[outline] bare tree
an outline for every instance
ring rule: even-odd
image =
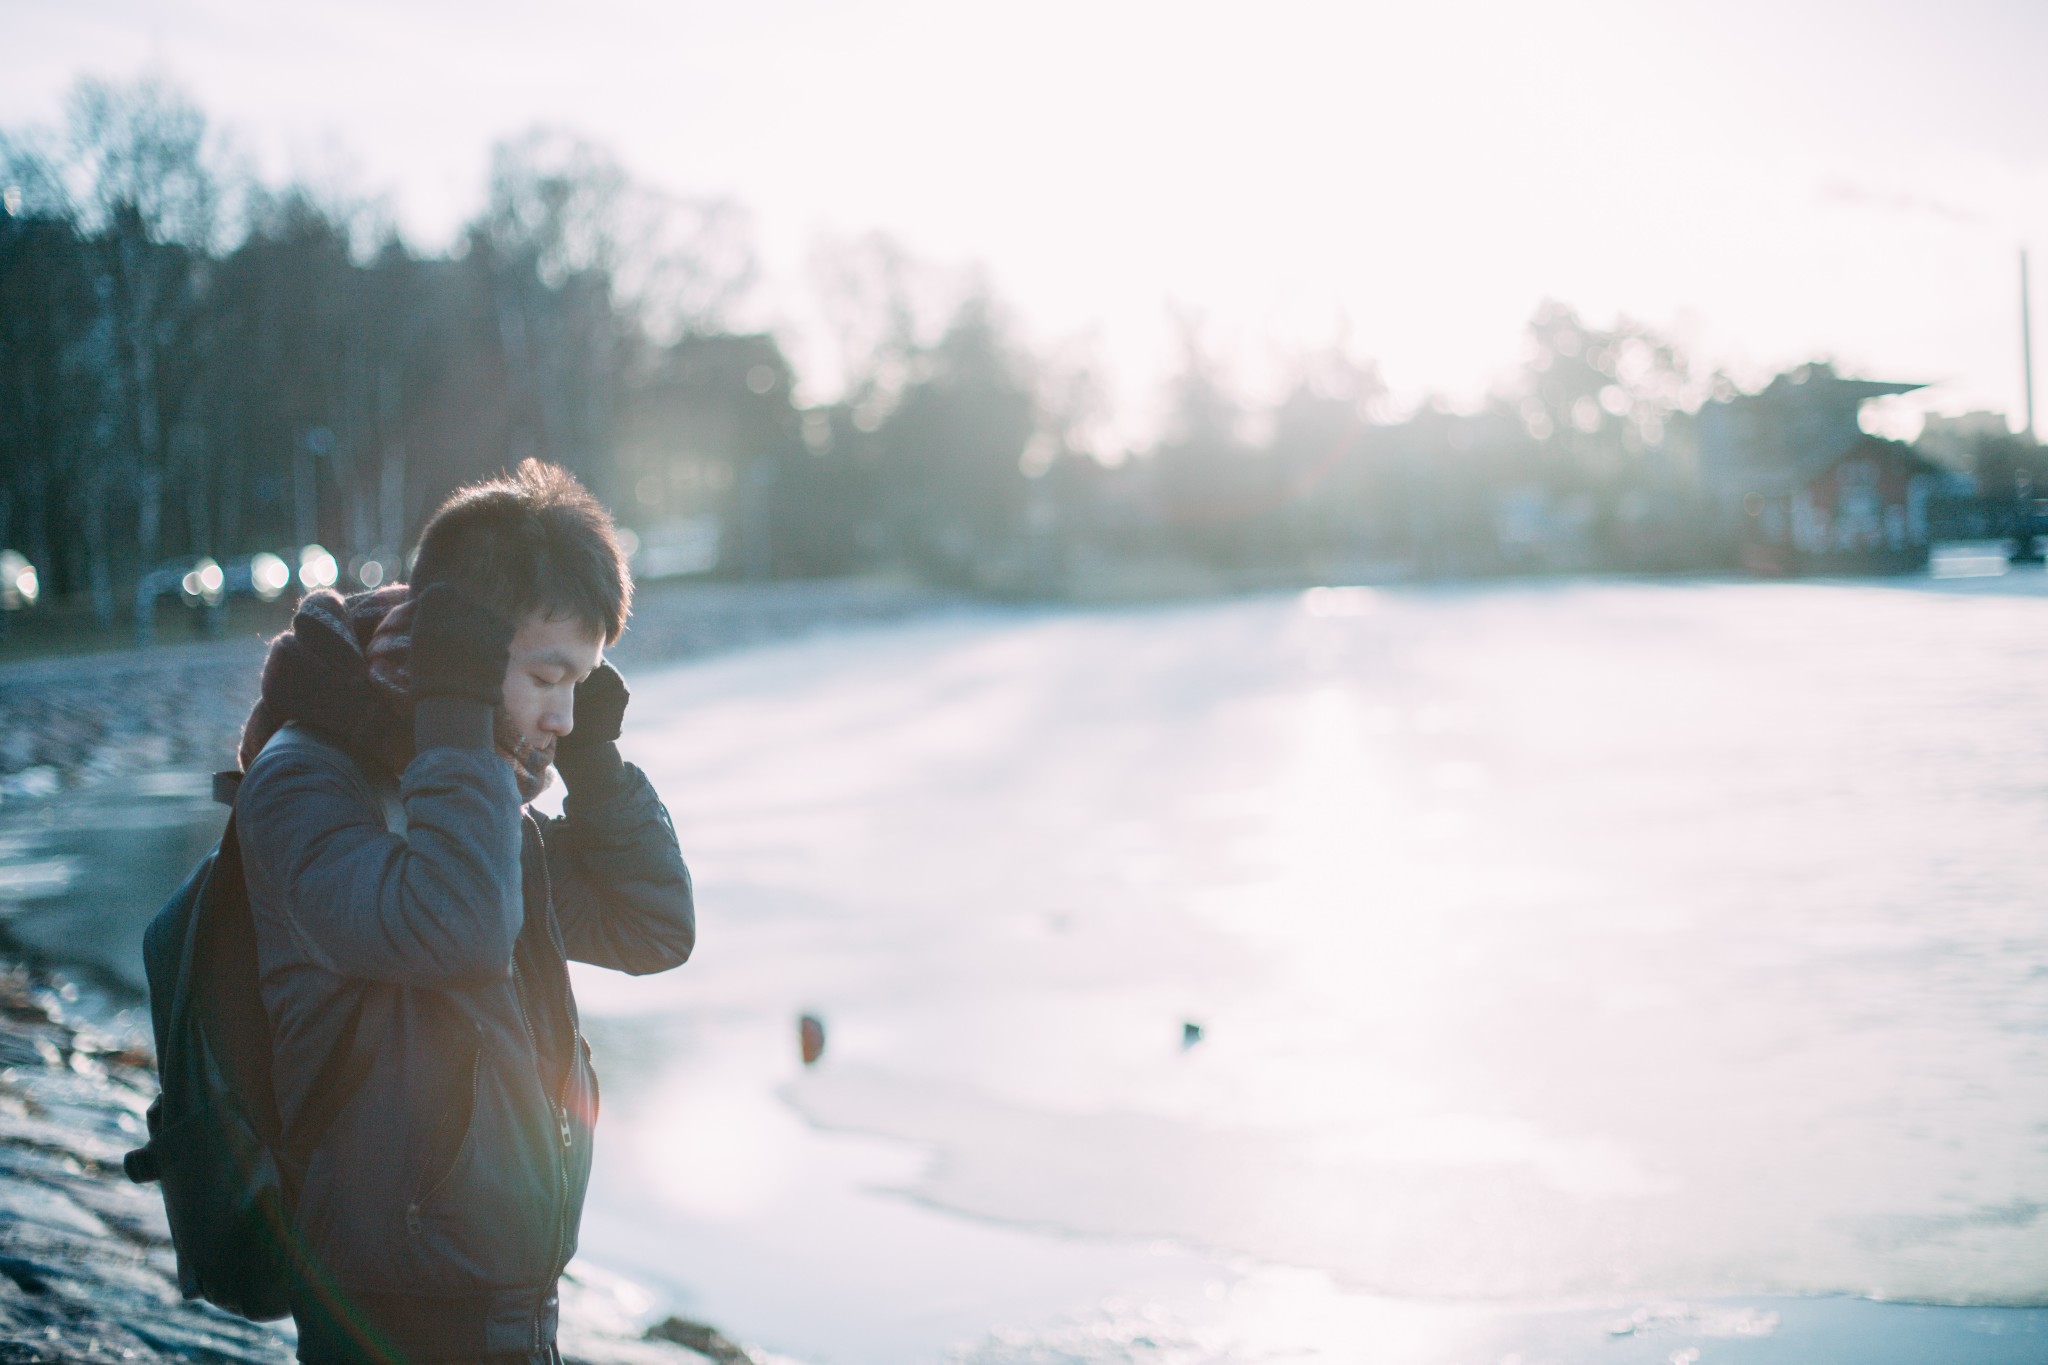
[[[146,76],[128,83],[82,79],[68,97],[62,131],[31,130],[10,140],[10,191],[30,207],[76,225],[90,245],[92,285],[99,304],[96,324],[78,344],[79,366],[99,390],[104,417],[74,437],[78,477],[70,481],[85,535],[94,606],[103,623],[113,612],[114,501],[133,506],[133,551],[146,563],[161,557],[165,492],[181,453],[192,450],[191,434],[181,431],[201,362],[199,270],[221,227],[222,180],[211,165],[206,116],[180,90],[158,76]]]
[[[706,335],[729,329],[759,280],[753,216],[733,199],[647,195],[640,199],[640,236],[621,261],[618,274],[620,293],[645,329],[657,340],[671,340],[684,335]]]
[[[813,244],[808,265],[812,293],[835,348],[839,401],[852,408],[862,429],[873,430],[894,406],[906,386],[918,378],[919,361],[973,290],[949,272],[919,258],[887,234],[876,232],[849,239],[823,238]]]
[[[184,91],[160,76],[148,75],[126,83],[88,77],[78,82],[66,100],[66,121],[62,141],[62,176],[83,213],[82,226],[89,232],[106,231],[124,214],[133,215],[151,241],[178,243],[200,251],[212,250],[222,226],[223,183],[209,162],[212,149],[206,116]]]
[[[752,216],[734,200],[676,196],[634,179],[608,150],[563,129],[540,128],[499,144],[493,153],[489,203],[482,222],[495,246],[509,255],[530,254],[542,284],[559,289],[577,276],[602,275],[622,305],[652,334],[663,341],[722,330],[759,280]]]

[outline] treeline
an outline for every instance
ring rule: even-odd
[[[893,564],[989,590],[1059,592],[1114,562],[1166,558],[1236,574],[1343,572],[1388,565],[1425,573],[1551,567],[1684,567],[1713,560],[1695,512],[1689,412],[1714,388],[1670,342],[1633,323],[1598,330],[1554,303],[1532,318],[1522,370],[1478,412],[1430,404],[1396,421],[1375,368],[1336,350],[1301,357],[1277,403],[1248,405],[1191,327],[1160,438],[1144,451],[1102,450],[1103,388],[1089,366],[1031,354],[985,288],[949,286],[879,236],[825,247],[814,264],[815,301],[838,349],[835,399],[810,402],[779,339],[731,326],[757,275],[746,213],[731,203],[671,199],[635,183],[601,152],[562,135],[533,134],[496,149],[486,204],[448,255],[418,253],[360,204],[301,188],[267,189],[222,154],[202,112],[171,86],[81,82],[59,128],[15,130],[0,143],[0,540],[28,557],[48,594],[86,597],[110,624],[152,568],[322,543],[353,573],[390,576],[419,519],[449,488],[535,454],[572,467],[640,534],[644,567],[760,577],[826,574]]]
[[[321,201],[303,188],[269,192],[220,154],[199,109],[155,80],[122,85],[86,81],[73,92],[62,128],[9,133],[0,150],[0,539],[34,562],[46,593],[88,593],[102,619],[111,619],[124,589],[163,561],[320,543],[389,565],[423,511],[450,487],[532,453],[563,461],[609,492],[621,408],[645,346],[638,301],[623,294],[617,260],[636,205],[622,176],[579,145],[533,137],[497,150],[489,203],[450,257],[422,256],[389,231],[372,240],[362,207]],[[710,279],[672,270],[663,303],[704,322],[743,284],[751,262],[718,256],[742,225],[727,205],[680,205],[659,226],[696,234],[682,245]]]

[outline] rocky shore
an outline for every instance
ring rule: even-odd
[[[49,892],[31,874],[82,876],[93,870],[38,852],[49,826],[82,800],[104,817],[112,797],[146,797],[165,781],[231,765],[241,726],[253,702],[265,641],[253,637],[0,665],[0,870],[0,1363],[196,1361],[283,1365],[294,1357],[289,1324],[254,1324],[180,1297],[159,1193],[126,1180],[120,1157],[140,1142],[155,1083],[146,1011],[132,996],[130,974],[109,971],[90,954],[29,945],[21,899]],[[963,599],[888,580],[764,585],[658,585],[643,594],[627,636],[612,653],[626,672],[833,627],[890,622],[965,604]],[[579,1261],[563,1281],[561,1345],[567,1360],[585,1365],[766,1365],[774,1358],[746,1350],[705,1324],[662,1314],[652,1294]],[[113,921],[95,920],[88,937],[105,938]]]
[[[253,637],[11,663],[0,648],[0,801],[34,799],[167,768],[230,767],[241,726],[255,699],[265,641]],[[769,584],[655,583],[643,588],[627,633],[612,654],[625,670],[688,659],[831,627],[886,623],[965,604],[966,599],[895,579],[843,579]]]
[[[0,966],[0,1365],[82,1365],[86,1362],[234,1362],[249,1365],[287,1365],[294,1357],[289,1324],[255,1324],[180,1297],[161,1199],[154,1187],[135,1186],[122,1174],[121,1157],[143,1134],[143,1114],[156,1089],[142,1011],[58,975]],[[653,1300],[638,1287],[577,1262],[563,1284],[561,1346],[569,1365],[769,1365],[774,1358],[745,1350],[706,1325],[659,1314]]]

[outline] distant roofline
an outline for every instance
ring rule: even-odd
[[[1765,395],[1832,390],[1838,395],[1849,396],[1844,390],[1853,391],[1858,401],[1913,392],[1931,386],[1925,382],[1882,381],[1841,376],[1825,366],[1799,367],[1807,372],[1802,376],[1798,370],[1779,373],[1760,392],[1739,397],[1760,397]]]

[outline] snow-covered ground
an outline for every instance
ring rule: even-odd
[[[680,972],[637,981],[589,970],[577,982],[607,1090],[584,1254],[662,1285],[736,1334],[810,1361],[1295,1360],[1674,1359],[1673,1350],[1881,1352],[1911,1335],[1819,1295],[2039,1306],[2048,1282],[2048,918],[2048,599],[2013,584],[1958,593],[1930,585],[1569,583],[1460,589],[1326,590],[1196,606],[958,617],[780,645],[661,672],[637,671],[625,745],[666,797],[699,883],[699,958]],[[1913,1319],[1993,1345],[2043,1347],[2042,1315],[1977,1313]],[[830,1028],[822,1062],[801,1066],[794,1021],[808,1009]]]

